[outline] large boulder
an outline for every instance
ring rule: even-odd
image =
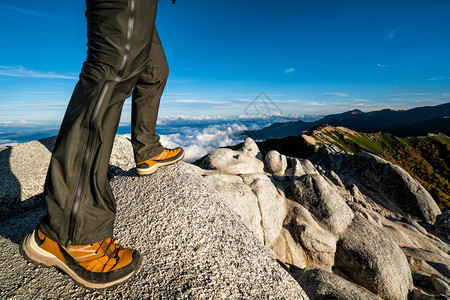
[[[293,237],[290,231],[285,228],[282,228],[280,233],[275,241],[271,244],[269,249],[273,251],[276,259],[282,262],[287,264],[294,265],[300,268],[306,268],[310,264],[306,255],[305,251]]]
[[[245,224],[249,227],[259,240],[271,250],[274,257],[285,263],[293,264],[300,267],[306,267],[304,251],[293,238],[289,231],[283,228],[283,222],[287,213],[286,200],[278,191],[268,176],[257,174],[249,174],[241,176],[217,173],[207,175],[203,178],[210,184],[223,196],[225,200],[241,218]]]
[[[357,212],[353,221],[345,232],[341,236],[337,244],[336,259],[336,267],[340,268],[344,273],[357,283],[385,299],[407,299],[408,293],[412,285],[412,278],[407,259],[401,250],[393,240],[379,228],[372,225],[363,217]]]
[[[338,187],[344,188],[345,187],[338,175],[332,170],[328,171],[330,172],[326,172],[326,175],[329,180]]]
[[[292,176],[295,178],[296,177],[300,177],[304,175],[308,174],[312,175],[319,174],[318,170],[315,167],[311,162],[310,160],[306,159],[292,159],[293,168],[292,172]]]
[[[285,225],[290,231],[295,240],[304,250],[306,254],[306,265],[311,268],[320,268],[331,272],[331,269],[334,264],[334,259],[336,248],[337,237],[328,231],[323,229],[313,218],[306,208],[297,203],[290,201],[289,203],[290,209],[285,221]]]
[[[401,247],[402,250],[406,256],[425,261],[430,264],[430,263],[435,264],[440,264],[448,266],[450,266],[450,256],[446,253],[437,253],[432,251],[419,248],[407,247]],[[444,275],[450,277],[450,272],[448,271],[447,271],[443,273]],[[449,268],[446,269],[449,270]]]
[[[359,152],[353,155],[336,149],[336,147],[327,147],[325,146],[320,148],[318,152],[310,158],[313,162],[321,165],[325,168],[333,171],[340,175],[348,177],[360,184],[380,194],[386,201],[390,201],[396,205],[401,211],[416,217],[433,225],[437,215],[440,214],[440,210],[431,196],[422,185],[405,171],[398,166],[391,163],[375,155],[365,152]]]
[[[243,181],[241,177],[235,175],[223,174],[212,174],[204,177],[204,179],[216,189],[235,212],[241,217],[243,222],[248,226],[259,240],[264,244],[264,233],[261,224],[261,214],[259,206],[258,199],[249,186],[243,183]]]
[[[271,180],[266,175],[254,174],[247,175],[242,175],[243,182],[251,189],[258,199],[258,204],[261,215],[261,224],[264,234],[264,244],[270,247],[277,238],[282,228],[284,219],[286,215],[286,199],[280,195]]]
[[[436,217],[436,221],[435,226],[438,232],[442,234],[447,241],[450,241],[450,211],[447,211],[441,214]]]
[[[431,277],[431,285],[434,289],[436,292],[445,297],[448,299],[450,298],[450,281],[449,281],[445,278],[438,275],[433,274]]]
[[[337,299],[338,300],[371,300],[380,299],[379,297],[367,291],[347,280],[335,274],[319,269],[309,269],[300,271],[293,274],[294,277],[304,289],[307,295],[313,300]]]
[[[200,164],[200,167],[207,170],[216,170],[228,174],[243,174],[264,173],[264,164],[262,161],[262,156],[255,142],[251,139],[247,138],[242,148],[238,150],[234,150],[226,148],[220,148],[213,151],[204,158]]]
[[[434,236],[422,231],[424,230],[419,224],[410,225],[416,223],[412,220],[408,220],[408,218],[402,218],[401,220],[395,219],[384,219],[382,228],[384,232],[388,234],[392,239],[396,241],[397,245],[401,247],[418,248],[428,251],[432,253],[450,253],[450,248],[448,244],[441,241]]]
[[[344,231],[351,222],[353,217],[353,212],[336,190],[336,189],[329,185],[327,181],[319,174],[307,174],[300,177],[295,177],[292,179],[291,186],[292,193],[295,200],[309,210],[316,218],[321,226],[335,234],[338,234]]]

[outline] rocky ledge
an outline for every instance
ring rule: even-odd
[[[138,249],[144,257],[142,268],[133,279],[120,286],[102,291],[87,290],[74,284],[68,277],[54,268],[37,267],[21,258],[18,252],[18,244],[23,237],[34,229],[46,211],[40,195],[54,139],[50,139],[22,144],[0,151],[2,189],[0,203],[3,208],[0,221],[0,299],[58,299],[62,298],[79,299],[230,299],[308,299],[299,284],[285,271],[216,191],[187,164],[181,162],[165,168],[150,176],[137,177],[133,168],[131,145],[124,137],[117,137],[111,161],[111,184],[117,199],[116,237],[122,244]]]
[[[450,260],[448,239],[450,226],[450,213],[442,214],[430,194],[414,179],[399,167],[369,153],[352,154],[344,152],[333,146],[323,147],[307,160],[283,156],[276,151],[270,151],[263,157],[254,141],[248,137],[240,150],[222,149],[215,150],[198,163],[197,171],[217,190],[238,214],[256,236],[288,270],[312,299],[447,299],[450,295]]]
[[[286,299],[447,299],[450,295],[450,258],[449,254],[450,214],[440,212],[430,195],[421,185],[400,168],[374,155],[364,153],[352,155],[332,147],[324,147],[308,159],[298,159],[270,151],[263,157],[254,141],[247,138],[241,150],[217,149],[204,158],[197,166],[180,163],[162,169],[151,176],[137,177],[133,168],[131,145],[127,139],[117,136],[112,154],[109,172],[112,187],[117,199],[116,236],[122,244],[140,249],[144,257],[143,267],[132,280],[120,286],[102,291],[90,291],[77,286],[65,275],[53,268],[45,269],[25,262],[18,253],[18,244],[23,236],[34,229],[46,211],[42,198],[42,189],[54,139],[49,139],[16,145],[0,151],[0,160],[2,188],[0,192],[0,298],[26,299],[32,296],[36,298],[129,298]]]

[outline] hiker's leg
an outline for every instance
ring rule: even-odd
[[[39,225],[44,234],[61,244],[89,244],[106,238],[112,235],[115,215],[115,201],[106,176],[110,153],[117,128],[124,99],[129,96],[135,83],[144,70],[149,58],[157,1],[153,0],[88,0],[86,13],[88,24],[88,56],[69,104],[56,142],[48,172],[44,194],[49,212]]]
[[[134,89],[132,99],[132,142],[134,150],[135,161],[138,163],[156,156],[162,152],[164,148],[159,142],[160,138],[155,132],[160,100],[166,84],[169,72],[167,61],[156,29],[155,30],[152,43],[152,48],[147,66],[145,70],[139,78]]]

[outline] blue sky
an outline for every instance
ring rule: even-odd
[[[341,112],[356,108],[367,111],[385,108],[405,109],[417,106],[436,105],[450,101],[450,1],[382,1],[342,1],[336,0],[312,1],[268,1],[232,0],[228,1],[180,0],[173,6],[169,0],[160,0],[157,18],[157,26],[170,66],[170,76],[160,108],[160,116],[189,115],[212,115],[230,116],[244,114],[260,92],[264,92],[282,114],[327,114]],[[60,123],[86,54],[85,2],[81,0],[56,1],[2,0],[0,7],[0,31],[3,46],[0,50],[0,124]],[[122,117],[123,122],[129,120],[130,104],[127,100]]]

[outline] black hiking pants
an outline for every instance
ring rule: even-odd
[[[132,141],[136,163],[160,154],[163,149],[155,132],[159,103],[168,75],[168,68],[165,56],[154,24],[158,0],[87,0],[88,51],[87,57],[65,114],[53,152],[47,176],[44,193],[48,211],[39,227],[47,236],[61,244],[70,245],[81,245],[97,242],[112,235],[116,208],[116,204],[107,177],[108,164],[124,101],[128,97],[132,94]]]

